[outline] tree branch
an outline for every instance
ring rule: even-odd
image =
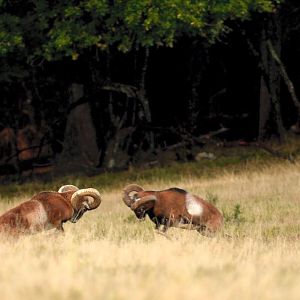
[[[293,83],[290,79],[288,75],[285,67],[281,60],[277,54],[270,40],[267,40],[267,47],[272,57],[279,66],[281,73],[282,76],[290,94],[294,103],[294,104],[298,110],[298,115],[300,115],[300,103],[298,98],[295,92],[295,89]]]
[[[100,88],[103,90],[110,91],[126,94],[125,95],[129,98],[138,98],[138,91],[137,87],[130,85],[120,83],[108,82]]]

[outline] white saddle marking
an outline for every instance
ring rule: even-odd
[[[186,195],[186,208],[189,214],[190,214],[193,216],[201,216],[203,212],[203,207],[192,194],[188,193]]]
[[[36,200],[32,200],[35,204],[36,205],[32,212],[28,213],[27,218],[30,223],[30,228],[33,229],[46,227],[48,222],[48,217],[46,211],[44,207],[40,202]]]

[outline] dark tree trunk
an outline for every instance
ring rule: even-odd
[[[276,15],[271,18],[266,22],[265,27],[262,31],[261,44],[261,65],[262,71],[260,87],[260,98],[259,121],[259,141],[262,141],[270,137],[271,135],[276,134],[281,142],[285,137],[285,131],[282,120],[280,104],[280,90],[281,78],[279,66],[274,59],[268,48],[268,43],[271,41],[279,56],[281,52],[281,30],[280,17]]]
[[[285,67],[271,41],[269,40],[268,39],[267,45],[271,55],[274,60],[278,65],[280,69],[281,75],[284,81],[292,99],[295,107],[297,111],[297,118],[296,122],[291,128],[291,130],[298,134],[299,134],[300,122],[300,103],[298,98],[296,94],[295,88],[293,83],[289,77]]]
[[[86,102],[78,104],[75,103],[84,97],[83,85],[75,83],[73,83],[70,88],[70,105],[74,107],[69,113],[66,127],[62,154],[60,156],[58,166],[59,169],[66,168],[69,172],[70,170],[79,171],[87,171],[97,166],[99,157],[99,152],[96,140],[96,133],[91,116],[90,105]]]
[[[285,131],[282,120],[280,104],[281,79],[279,66],[274,59],[269,50],[268,54],[270,63],[269,82],[270,80],[270,91],[272,102],[274,106],[274,118],[278,133],[280,141],[284,140],[285,136]],[[269,39],[274,45],[275,50],[278,54],[280,58],[281,55],[281,23],[280,16],[276,14],[271,18],[269,28]],[[267,43],[268,46],[268,40]]]
[[[260,84],[260,95],[259,118],[259,141],[261,142],[268,138],[270,134],[270,129],[272,126],[271,114],[272,108],[270,91],[269,86],[269,60],[266,43],[266,31],[263,27],[260,47],[261,59],[262,72]]]
[[[264,77],[265,76],[261,76],[260,91],[260,96],[259,117],[259,141],[261,142],[266,139],[268,131],[268,123],[270,122],[271,106],[271,101],[266,81]]]
[[[131,128],[123,128],[124,123],[127,118],[127,112],[126,114],[127,109],[124,110],[125,112],[122,117],[115,115],[113,108],[113,97],[112,92],[110,92],[109,99],[108,109],[109,113],[113,132],[107,144],[103,164],[104,168],[109,169],[123,169],[127,167],[130,158],[127,152],[127,149],[124,149],[124,144],[127,139],[130,139]]]
[[[143,108],[143,112],[145,116],[145,119],[147,124],[151,124],[152,120],[151,110],[150,109],[149,100],[146,93],[146,77],[148,68],[149,60],[149,47],[145,48],[144,60],[139,84],[138,96]],[[151,151],[154,150],[154,137],[153,132],[148,132],[147,136],[149,140],[149,147]]]
[[[110,116],[111,126],[110,132],[103,161],[104,168],[109,169],[123,169],[129,166],[130,158],[128,151],[129,146],[132,142],[132,134],[138,123],[147,126],[152,122],[151,112],[146,90],[146,81],[149,59],[149,49],[145,47],[141,70],[135,85],[112,82],[110,73],[108,71],[107,80],[101,89],[109,92],[108,111]],[[153,151],[155,146],[154,141],[154,135],[152,131],[147,131],[137,143],[137,148],[142,148],[142,145],[146,144],[149,151]],[[114,101],[113,92],[125,95],[127,101],[123,103],[124,111],[122,115],[114,110]],[[132,115],[131,125],[128,126],[128,116]],[[107,69],[110,70],[110,61],[108,57]],[[133,111],[128,113],[129,108],[130,106]],[[130,101],[134,103],[133,105],[129,105]]]
[[[187,115],[188,129],[192,134],[197,129],[198,125],[197,123],[198,119],[200,106],[199,103],[200,97],[199,92],[199,88],[202,77],[202,74],[204,62],[199,63],[199,57],[202,55],[191,55],[189,63],[189,74],[188,83],[190,83],[190,94],[188,95],[187,106]],[[196,43],[193,48],[193,53],[200,53]]]

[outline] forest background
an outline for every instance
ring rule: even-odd
[[[300,82],[299,70],[300,34],[300,6],[297,0],[260,0],[138,0],[118,1],[96,0],[74,1],[23,1],[0,1],[0,175],[5,176],[26,176],[45,173],[66,174],[81,172],[91,175],[106,170],[122,170],[137,166],[148,167],[164,165],[174,161],[192,161],[201,157],[214,158],[213,154],[202,151],[205,145],[212,144],[221,150],[229,146],[250,146],[261,147],[274,154],[268,143],[285,143],[291,135],[300,133],[300,103],[297,95]]]

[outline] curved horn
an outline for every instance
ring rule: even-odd
[[[154,205],[154,203],[157,199],[158,198],[154,195],[148,195],[143,197],[139,200],[138,200],[135,202],[131,204],[131,209],[134,210],[141,206],[142,205],[152,202],[153,202]]]
[[[136,184],[131,184],[127,186],[126,186],[124,190],[123,191],[123,200],[125,204],[129,207],[131,207],[131,206],[134,201],[129,195],[130,193],[134,191],[135,192],[144,191],[144,189],[140,186]]]
[[[88,201],[84,201],[86,202],[84,203],[88,210],[91,210],[96,208],[100,205],[101,201],[101,196],[98,190],[97,190],[93,188],[87,188],[85,189],[81,189],[77,191],[72,195],[71,202],[73,207],[77,207],[78,201],[84,196],[88,196],[93,198],[94,199],[88,198]]]
[[[62,185],[58,191],[60,193],[66,192],[69,191],[78,191],[79,189],[79,188],[73,185],[63,185],[63,187]]]

